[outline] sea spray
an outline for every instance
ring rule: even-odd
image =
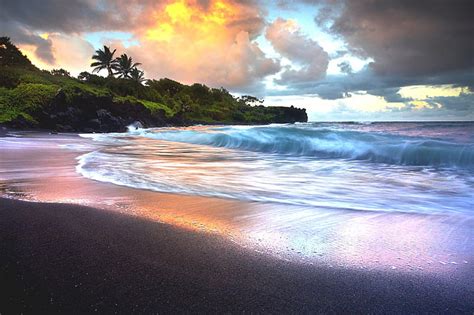
[[[101,148],[80,157],[77,171],[88,178],[136,188],[165,192],[229,198],[243,200],[356,210],[412,212],[416,213],[433,214],[469,212],[474,208],[474,185],[472,125],[446,127],[403,124],[361,124],[314,124],[251,126],[201,126],[185,128],[132,129],[129,133],[115,134],[89,135]]]
[[[315,129],[302,128],[290,126],[272,126],[265,127],[233,128],[229,127],[194,130],[142,130],[138,135],[152,139],[228,148],[230,149],[299,156],[305,156],[328,159],[336,158],[360,160],[389,164],[421,166],[442,166],[466,168],[474,168],[474,144],[454,143],[443,140],[417,137],[346,130],[335,130],[327,128]]]

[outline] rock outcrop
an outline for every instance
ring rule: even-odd
[[[97,96],[85,94],[79,94],[69,98],[61,89],[49,105],[43,108],[38,112],[33,115],[38,124],[30,127],[66,132],[121,132],[127,130],[127,126],[135,122],[139,122],[144,127],[148,127],[165,126],[167,123],[164,111],[157,111],[152,113],[150,110],[140,103],[133,103],[128,101],[122,102],[115,102],[112,96]],[[9,126],[23,128],[28,127],[28,122],[24,120],[21,119],[13,121]]]

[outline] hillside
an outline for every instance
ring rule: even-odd
[[[166,78],[157,80],[147,80],[145,85],[138,81],[110,76],[106,78],[83,71],[77,78],[71,77],[67,71],[61,69],[50,71],[41,70],[35,67],[7,37],[0,37],[0,124],[15,128],[38,128],[59,131],[82,132],[103,132],[124,131],[129,124],[138,121],[146,127],[199,124],[259,124],[304,122],[308,120],[305,110],[292,107],[264,107],[258,99],[248,96],[236,98],[223,88],[217,89],[200,84],[186,85]]]

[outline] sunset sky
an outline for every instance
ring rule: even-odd
[[[236,94],[251,94],[264,98],[267,105],[293,105],[307,108],[310,120],[474,120],[474,1],[467,0],[397,1],[379,0],[263,1],[241,0],[166,0],[45,0],[37,1],[15,0],[0,0],[0,35],[9,36],[38,67],[46,69],[63,67],[75,75],[90,68],[92,53],[104,44],[131,55],[136,62],[140,62],[148,78],[167,77],[185,83],[201,82],[213,87],[224,87]]]

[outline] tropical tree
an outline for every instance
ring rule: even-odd
[[[92,73],[98,72],[105,69],[108,71],[108,76],[111,77],[113,76],[113,71],[112,71],[115,67],[116,61],[117,60],[113,57],[116,50],[111,51],[110,48],[104,45],[103,50],[101,49],[96,50],[94,56],[93,54],[92,59],[97,60],[91,64],[91,67],[94,67]]]
[[[54,76],[70,77],[70,72],[69,72],[66,70],[62,68],[58,69],[54,69],[49,72]]]
[[[135,67],[131,69],[129,75],[131,80],[132,80],[141,85],[142,83],[146,81],[145,77],[144,76],[144,72]]]
[[[237,101],[244,104],[244,105],[253,106],[262,105],[264,101],[263,99],[260,99],[256,97],[248,95],[244,95],[238,98],[237,97]]]
[[[142,64],[140,63],[133,63],[133,61],[131,57],[130,58],[127,54],[123,54],[115,59],[114,70],[116,70],[116,74],[118,74],[120,78],[130,78],[130,74],[132,70],[133,69]]]
[[[80,73],[79,74],[77,78],[82,81],[87,81],[91,78],[92,74],[86,71],[84,71]]]

